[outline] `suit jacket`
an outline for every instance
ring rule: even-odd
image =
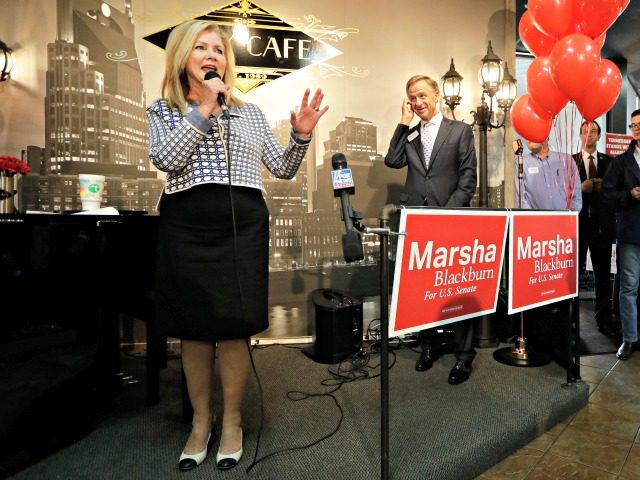
[[[615,209],[612,203],[605,198],[602,192],[591,191],[593,192],[582,192],[582,208],[579,215],[579,221],[581,228],[585,228],[594,229],[598,231],[608,240],[614,241],[615,237]],[[606,173],[611,163],[612,158],[605,154],[597,151],[597,170],[598,178],[604,179]],[[588,159],[582,159],[582,152],[572,155],[579,168],[580,182],[584,182],[587,178]]]
[[[631,196],[630,190],[640,185],[640,169],[634,157],[634,153],[637,141],[633,140],[625,153],[613,159],[603,181],[603,193],[607,199],[613,202],[616,208],[617,226],[617,242],[640,244],[640,201]]]
[[[385,164],[392,168],[408,167],[404,190],[400,198],[400,204],[410,206],[433,206],[462,207],[469,206],[476,189],[477,179],[477,163],[472,130],[466,123],[443,118],[434,143],[428,169],[426,169],[420,136],[420,124],[410,128],[403,124],[398,125],[390,142],[389,150],[385,158]]]

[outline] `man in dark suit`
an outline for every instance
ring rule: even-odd
[[[631,122],[629,126],[633,138],[626,152],[613,159],[604,179],[602,189],[604,196],[615,204],[617,218],[616,229],[618,249],[620,286],[619,297],[620,318],[622,327],[623,340],[616,354],[617,358],[625,360],[631,356],[634,346],[638,339],[638,288],[640,284],[640,110],[635,110],[631,115]]]
[[[598,123],[584,121],[581,126],[580,135],[582,150],[572,156],[579,168],[583,205],[579,215],[579,264],[581,273],[585,271],[587,250],[589,248],[595,280],[595,318],[599,331],[606,335],[616,335],[617,328],[612,324],[611,313],[611,260],[612,244],[615,240],[615,211],[611,203],[604,199],[602,193],[602,181],[611,161],[610,157],[597,151],[597,144],[601,134],[601,129]]]
[[[401,120],[394,133],[384,163],[391,168],[408,168],[404,190],[400,198],[401,205],[413,206],[468,207],[476,189],[476,159],[473,134],[469,124],[444,118],[437,107],[440,96],[437,82],[427,76],[417,75],[409,79],[406,85],[407,96],[402,105]],[[449,375],[449,384],[460,384],[469,378],[475,351],[472,344],[472,320],[466,320],[454,324],[456,343],[456,363]],[[416,363],[416,371],[427,371],[439,355],[439,342],[434,330],[423,330],[419,335],[422,352]],[[409,127],[415,113],[421,119],[418,125]]]

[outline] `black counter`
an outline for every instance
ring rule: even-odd
[[[0,214],[0,450],[9,462],[1,462],[0,477],[32,459],[66,443],[89,431],[98,410],[109,406],[120,388],[119,371],[119,312],[127,310],[127,306],[139,301],[154,288],[155,248],[158,217],[140,214],[114,216],[57,214]]]

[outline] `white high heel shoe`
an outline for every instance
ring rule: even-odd
[[[237,465],[241,458],[243,454],[243,449],[242,445],[243,439],[243,433],[241,429],[241,436],[240,434],[241,442],[240,449],[235,452],[226,454],[222,453],[218,450],[216,457],[217,468],[220,470],[227,470],[233,468]]]
[[[212,436],[210,431],[204,450],[200,452],[193,454],[187,454],[183,451],[180,456],[179,462],[178,464],[179,470],[184,471],[192,470],[199,465],[206,459],[208,451],[209,442]]]

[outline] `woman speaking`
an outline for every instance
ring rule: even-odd
[[[160,170],[167,173],[166,184],[159,206],[160,214],[157,267],[157,333],[181,339],[182,362],[193,412],[192,429],[179,460],[179,470],[191,470],[204,461],[209,448],[216,440],[216,423],[213,416],[214,362],[217,357],[222,388],[223,414],[216,463],[223,470],[235,467],[242,455],[241,407],[247,380],[251,370],[249,338],[268,327],[268,212],[263,196],[261,163],[277,178],[293,179],[307,150],[313,129],[328,107],[321,108],[323,93],[319,89],[311,96],[308,88],[303,95],[299,110],[291,112],[291,136],[286,149],[278,143],[262,111],[254,104],[242,102],[234,96],[234,56],[229,38],[213,22],[196,20],[184,23],[174,28],[168,38],[161,99],[154,101],[147,110],[150,136],[150,160]]]

